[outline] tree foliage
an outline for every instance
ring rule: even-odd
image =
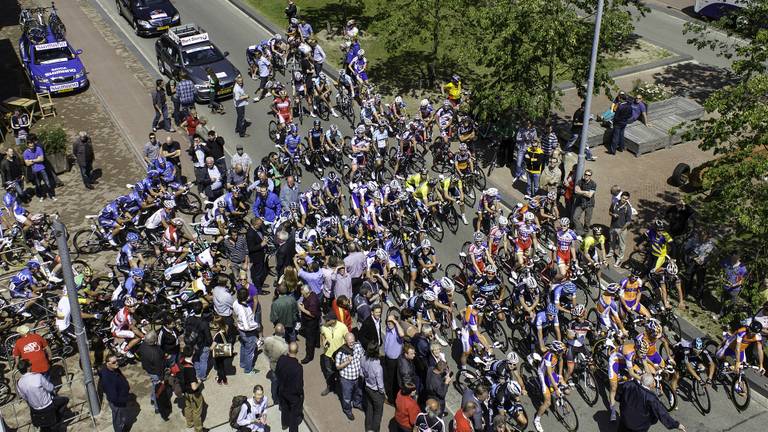
[[[713,151],[719,158],[701,170],[702,189],[690,194],[700,214],[699,220],[702,226],[717,230],[720,235],[720,250],[722,254],[739,252],[750,269],[750,276],[745,284],[744,297],[755,305],[763,300],[761,285],[768,275],[768,179],[768,92],[768,75],[764,64],[768,56],[768,29],[764,28],[764,22],[755,20],[756,16],[766,16],[768,2],[751,2],[751,6],[728,18],[732,23],[740,23],[740,33],[753,36],[748,42],[737,46],[722,44],[711,38],[707,26],[688,26],[687,31],[693,34],[690,43],[701,48],[707,47],[716,49],[721,55],[734,59],[733,70],[740,78],[738,82],[713,93],[704,103],[707,116],[688,125],[685,135],[687,139],[700,140],[700,148]]]

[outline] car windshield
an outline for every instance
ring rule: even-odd
[[[221,52],[213,45],[206,45],[192,48],[183,51],[183,61],[185,66],[197,66],[204,65],[220,61],[224,58]]]
[[[167,2],[165,1],[167,0],[138,0],[137,3],[139,7],[143,8],[157,6],[162,5]]]
[[[62,47],[58,48],[42,50],[37,50],[35,53],[35,64],[49,64],[63,62],[67,61],[74,58],[74,55],[68,47]]]

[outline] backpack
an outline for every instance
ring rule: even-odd
[[[240,395],[232,397],[231,405],[229,411],[229,426],[235,430],[239,430],[242,428],[237,423],[240,411],[243,404],[246,404],[248,413],[250,413],[251,408],[247,401],[247,397],[245,396]]]

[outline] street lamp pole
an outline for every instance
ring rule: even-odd
[[[52,227],[57,242],[64,280],[70,305],[72,321],[74,325],[76,338],[81,366],[83,373],[85,386],[89,404],[90,412],[93,417],[97,416],[100,412],[101,405],[97,393],[90,359],[86,332],[78,299],[77,290],[72,269],[71,259],[67,243],[67,236],[65,227],[57,218],[52,221]]]
[[[580,139],[578,159],[576,175],[573,182],[577,182],[583,177],[585,161],[585,152],[587,144],[587,135],[589,126],[592,96],[594,89],[594,79],[598,50],[602,18],[604,6],[604,0],[598,0],[597,11],[595,21],[595,27],[592,45],[589,73],[585,98],[585,103],[583,117],[583,125],[580,135]]]

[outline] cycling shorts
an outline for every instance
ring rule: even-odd
[[[549,393],[550,389],[554,387],[559,384],[560,378],[558,374],[554,372],[552,374],[553,382],[550,377],[543,373],[539,372],[539,377],[541,388],[543,394]]]
[[[589,351],[585,345],[579,346],[567,345],[566,358],[567,363],[574,363],[575,359],[579,353],[583,354],[585,356],[589,356]]]
[[[571,260],[571,256],[570,249],[566,250],[562,250],[558,249],[556,253],[555,260],[558,265],[563,265],[567,266],[569,265]]]
[[[290,112],[284,113],[278,112],[277,115],[278,122],[281,124],[285,124],[293,122],[292,121],[292,115]]]
[[[629,311],[640,312],[642,307],[641,303],[637,299],[633,299],[628,301],[626,300],[622,303],[627,310]]]
[[[116,227],[117,225],[117,221],[112,219],[109,219],[99,218],[99,225],[104,228],[107,229],[111,229]]]
[[[646,359],[652,363],[657,366],[663,366],[665,362],[664,361],[659,352],[658,351],[650,355],[646,355]]]
[[[618,382],[620,378],[624,378],[627,374],[627,367],[625,363],[617,361],[609,361],[609,365],[608,372],[609,380],[613,382]]]
[[[117,338],[127,339],[131,339],[135,338],[135,334],[133,331],[129,330],[114,330],[113,328],[112,335]]]
[[[14,212],[13,213],[14,217],[17,222],[21,224],[26,224],[26,223],[28,219],[26,215],[24,214],[18,214]]]
[[[404,263],[401,254],[396,254],[398,255],[390,256],[390,263],[399,268],[400,268],[404,267]]]
[[[730,357],[735,359],[737,353],[730,346],[726,346],[719,349],[716,354],[718,358]],[[740,351],[740,362],[746,362],[746,355],[745,351]]]
[[[464,353],[468,353],[472,351],[472,347],[477,344],[481,343],[479,337],[475,334],[466,329],[462,329],[460,333],[461,337],[462,348]]]
[[[531,248],[532,244],[532,239],[533,238],[529,237],[526,239],[522,239],[518,237],[519,238],[515,238],[514,242],[516,249],[516,253],[519,254],[523,254],[525,253]]]

